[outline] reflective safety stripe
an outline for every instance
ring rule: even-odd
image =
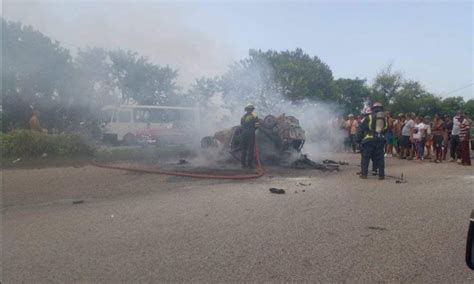
[[[246,116],[244,119],[245,122],[250,122],[255,119],[258,119],[257,115],[254,113],[247,115]]]
[[[364,136],[363,140],[372,139],[374,138],[372,134],[372,115],[368,115],[368,124],[369,132]]]

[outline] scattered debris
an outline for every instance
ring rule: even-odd
[[[305,192],[304,188],[302,191],[303,192]]]
[[[367,229],[374,230],[378,230],[383,231],[387,230],[387,229],[383,227],[374,226],[371,226],[367,227]]]
[[[43,158],[47,157],[49,155],[46,153],[44,153],[40,156]]]
[[[188,164],[189,162],[188,161],[184,159],[180,159],[178,163],[178,164],[182,165],[183,164]]]
[[[275,188],[271,188],[268,190],[272,193],[279,194],[285,194],[285,190],[283,189]]]
[[[294,193],[297,194],[298,192],[296,189]]]
[[[20,159],[22,158],[19,158],[13,161],[12,162],[12,163],[16,163],[22,160]]]
[[[312,184],[310,183],[306,183],[301,182],[297,183],[297,185],[304,186],[309,186]]]
[[[339,165],[335,164],[325,164],[317,163],[309,159],[307,155],[301,155],[301,157],[290,164],[292,168],[301,169],[309,169],[307,168],[313,169],[317,169],[323,171],[338,171],[339,169]]]
[[[73,204],[80,204],[84,203],[84,200],[76,200],[71,203]]]
[[[349,165],[349,163],[344,161],[336,161],[327,159],[323,161],[323,164],[330,164],[345,165]]]

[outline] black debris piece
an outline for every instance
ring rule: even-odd
[[[285,194],[285,190],[283,189],[275,188],[271,188],[268,190],[272,193],[279,194]]]
[[[301,169],[315,169],[323,171],[338,171],[339,169],[339,165],[335,164],[327,164],[319,163],[315,162],[310,159],[309,159],[307,155],[301,155],[301,157],[290,164],[292,168]]]
[[[367,227],[367,229],[374,230],[378,230],[383,231],[387,230],[387,229],[383,227],[374,226],[371,226]]]
[[[328,159],[327,159],[323,161],[323,164],[329,164],[344,165],[349,165],[349,163],[344,161],[336,161]]]
[[[73,204],[80,204],[84,203],[84,200],[76,200],[71,203]]]

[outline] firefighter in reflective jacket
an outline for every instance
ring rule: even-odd
[[[371,112],[359,127],[358,138],[362,146],[362,150],[361,173],[360,178],[366,179],[368,175],[368,171],[369,161],[372,159],[378,171],[379,179],[384,179],[385,177],[384,153],[385,139],[384,134],[387,129],[388,125],[383,107],[380,103],[374,103],[371,109]]]
[[[258,117],[254,111],[255,107],[252,105],[247,105],[245,108],[246,113],[244,115],[241,119],[241,130],[242,128],[241,137],[241,158],[242,168],[254,168],[253,162],[254,158],[255,138],[255,132],[258,126]]]

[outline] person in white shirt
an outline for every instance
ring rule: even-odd
[[[416,124],[415,124],[412,138],[415,144],[416,150],[416,154],[417,160],[423,160],[424,156],[425,141],[427,126],[423,123],[423,119],[421,117],[417,117],[415,121]]]

